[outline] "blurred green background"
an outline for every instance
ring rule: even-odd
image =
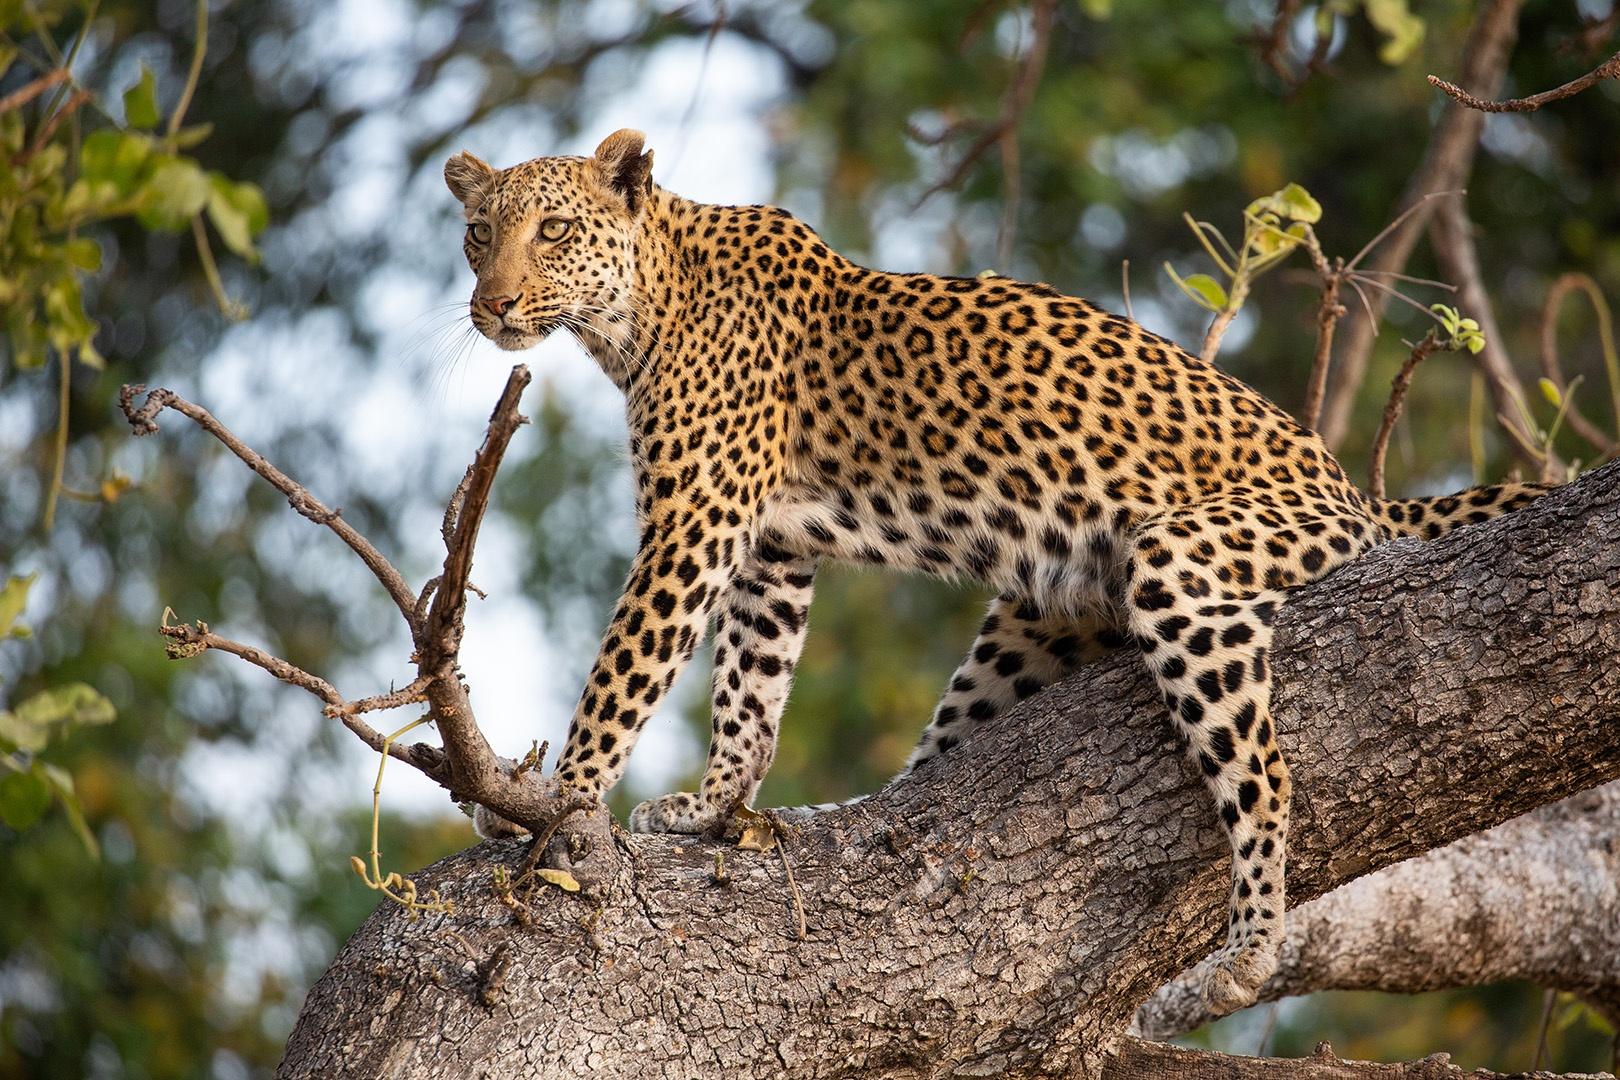
[[[694,199],[785,204],[850,256],[881,267],[1036,277],[1120,310],[1125,259],[1136,317],[1195,349],[1205,320],[1161,269],[1207,270],[1183,212],[1238,233],[1243,205],[1294,180],[1324,205],[1318,232],[1328,253],[1351,255],[1389,220],[1441,105],[1423,74],[1455,75],[1473,4],[1344,0],[1301,8],[1282,60],[1300,70],[1320,28],[1332,35],[1324,69],[1290,88],[1258,56],[1272,3],[1061,0],[1043,76],[1018,125],[1020,189],[1005,259],[998,254],[1007,176],[995,150],[918,207],[919,197],[954,168],[974,131],[934,141],[961,121],[993,120],[1032,28],[1026,6],[990,0],[858,0],[678,5],[627,0],[407,3],[400,0],[226,0],[208,8],[207,47],[185,123],[212,125],[173,168],[262,190],[269,223],[249,252],[250,192],[230,209],[152,208],[184,184],[74,233],[100,246],[99,269],[79,274],[103,369],[71,369],[64,484],[101,498],[62,500],[47,531],[66,338],[32,354],[15,324],[0,359],[0,576],[37,574],[24,617],[34,636],[0,642],[0,701],[83,681],[108,698],[117,720],[61,733],[40,756],[67,772],[100,857],[93,858],[59,805],[25,830],[0,824],[0,1077],[239,1077],[269,1075],[306,987],[375,902],[347,866],[367,845],[372,759],[297,693],[224,656],[168,662],[155,631],[165,607],[288,657],[355,697],[408,679],[405,638],[389,605],[357,561],[176,416],[138,442],[116,412],[121,383],[167,384],[205,405],[377,542],[417,582],[434,569],[438,513],[477,442],[510,359],[466,336],[459,211],[438,178],[444,157],[465,147],[501,166],[547,152],[582,152],[619,125],[648,131],[660,182]],[[481,718],[505,754],[561,734],[634,540],[619,405],[609,384],[570,342],[554,340],[524,359],[537,371],[474,576],[491,597],[470,613],[467,670]],[[825,801],[876,788],[899,766],[971,635],[983,595],[937,583],[832,567],[821,576],[807,648],[763,803]],[[1611,82],[1535,115],[1491,117],[1467,198],[1506,346],[1532,384],[1542,301],[1558,274],[1578,269],[1620,294],[1620,84]],[[74,150],[98,132],[141,126],[143,63],[160,117],[173,115],[196,48],[197,10],[191,0],[0,0],[0,98],[26,85],[71,48],[76,83],[94,94],[50,140]],[[1410,1058],[1445,1049],[1462,1065],[1529,1068],[1543,1003],[1539,989],[1512,985],[1415,998],[1332,994],[1236,1016],[1195,1038],[1227,1050],[1305,1053],[1321,1038],[1346,1057]],[[1389,456],[1392,493],[1429,493],[1504,474],[1512,462],[1495,426],[1470,422],[1467,361],[1441,356],[1421,370]],[[1314,338],[1315,288],[1302,258],[1265,278],[1227,336],[1220,363],[1292,410],[1301,406]],[[1581,40],[1584,25],[1611,16],[1610,0],[1529,4],[1510,66],[1509,93],[1565,83],[1614,49],[1614,39]],[[436,789],[399,771],[385,786],[385,866],[409,872],[474,840],[469,824]],[[690,783],[702,766],[704,663],[642,745],[615,807]],[[1398,307],[1382,332],[1343,457],[1360,476],[1387,387],[1423,317]],[[27,170],[10,147],[0,199],[5,304],[49,261],[16,209]],[[1572,303],[1559,325],[1565,371],[1586,376],[1580,405],[1599,426],[1614,428],[1591,309]],[[1589,1011],[1558,1002],[1546,1062],[1563,1070],[1607,1068],[1611,1035]],[[65,100],[51,91],[13,113],[30,139]],[[188,226],[198,212],[220,275],[216,291]],[[1409,271],[1434,276],[1422,246]],[[1565,459],[1592,454],[1566,435]]]

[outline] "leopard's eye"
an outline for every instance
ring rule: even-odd
[[[487,244],[492,236],[492,230],[487,223],[480,221],[468,223],[467,231],[473,241],[479,244]]]
[[[552,217],[544,220],[541,225],[539,231],[539,236],[548,241],[557,241],[564,237],[571,227],[571,221],[563,218]]]

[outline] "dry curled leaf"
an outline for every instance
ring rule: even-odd
[[[732,815],[732,826],[740,829],[741,834],[737,846],[740,850],[769,851],[775,846],[776,840],[775,830],[766,816],[746,806],[736,808]]]
[[[769,823],[762,823],[748,825],[743,830],[737,845],[738,849],[758,851],[762,852],[771,850],[776,846],[777,838],[774,830]]]
[[[580,885],[573,875],[567,871],[547,868],[542,868],[535,871],[536,875],[541,879],[568,892],[580,892]]]

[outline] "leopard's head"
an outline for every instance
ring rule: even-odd
[[[465,151],[454,156],[445,165],[445,182],[465,208],[464,254],[478,278],[470,304],[472,323],[487,337],[507,351],[532,347],[558,326],[579,327],[628,306],[634,268],[635,238],[652,193],[652,151],[643,152],[644,135],[626,128],[607,137],[590,157],[545,157],[498,171]]]

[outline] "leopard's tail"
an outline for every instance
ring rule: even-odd
[[[869,797],[865,794],[851,797],[841,802],[803,805],[788,807],[774,808],[771,812],[779,816],[784,822],[793,823],[802,822],[818,814],[857,804]]]
[[[1448,496],[1386,500],[1369,497],[1374,517],[1387,526],[1393,535],[1433,539],[1464,525],[1480,522],[1517,510],[1539,498],[1555,486],[1541,483],[1512,482],[1478,487]]]

